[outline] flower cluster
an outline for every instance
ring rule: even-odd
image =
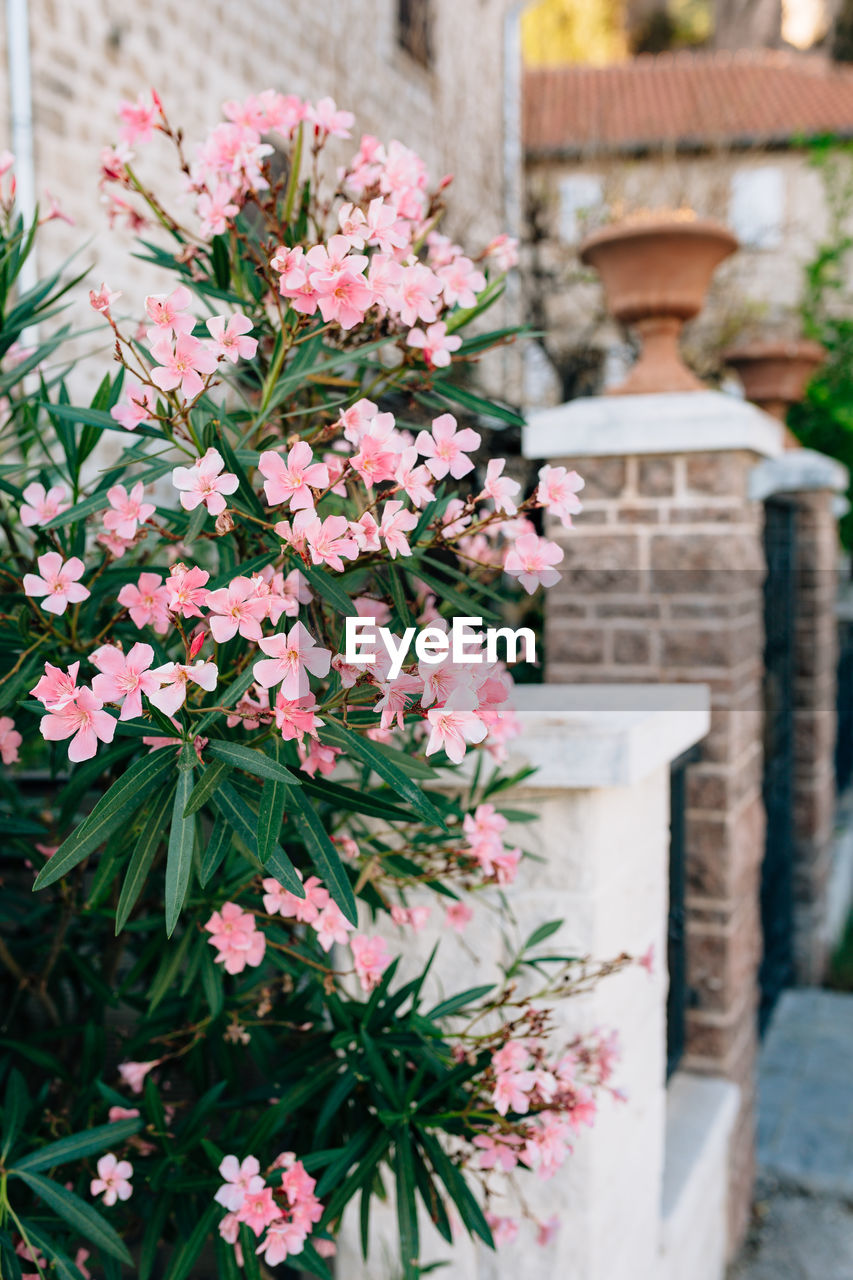
[[[244,1265],[239,1240],[240,1225],[245,1224],[261,1241],[255,1251],[272,1267],[300,1254],[315,1225],[322,1216],[323,1206],[314,1194],[316,1181],[309,1176],[293,1152],[283,1152],[273,1162],[265,1177],[260,1174],[260,1163],[255,1156],[247,1156],[241,1163],[235,1155],[226,1155],[218,1168],[224,1182],[215,1195],[215,1201],[228,1211],[218,1226],[223,1240],[236,1247],[238,1266]],[[332,1242],[319,1237],[314,1244],[321,1256],[329,1256],[335,1252]]]

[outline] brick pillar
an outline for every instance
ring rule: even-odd
[[[838,523],[834,508],[835,495],[847,489],[847,470],[829,458],[797,448],[755,469],[751,492],[761,499],[781,494],[794,505],[796,536],[794,736],[794,788],[795,963],[797,983],[808,985],[822,982],[828,959],[827,911],[835,810],[834,748],[835,744],[838,625],[836,611],[839,554]]]
[[[765,829],[762,799],[763,506],[750,496],[750,476],[757,463],[781,450],[781,429],[769,417],[744,402],[712,392],[580,400],[536,416],[525,434],[525,454],[573,465],[585,477],[584,512],[569,535],[553,524],[547,532],[564,546],[563,581],[549,592],[545,626],[548,681],[703,682],[711,689],[711,730],[701,745],[701,759],[687,771],[687,963],[691,1000],[685,1068],[734,1080],[741,1088],[742,1104],[731,1149],[730,1244],[733,1249],[744,1235],[749,1213],[754,1167],[754,1071],[757,1043],[757,977],[761,954],[759,888]]]

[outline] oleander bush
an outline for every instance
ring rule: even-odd
[[[0,582],[0,820],[3,826],[0,946],[0,1275],[74,1278],[289,1274],[329,1275],[342,1213],[354,1200],[366,1252],[376,1199],[396,1202],[402,1277],[421,1275],[419,1226],[429,1222],[449,1245],[460,1228],[492,1246],[532,1227],[494,1211],[493,1191],[510,1174],[555,1172],[609,1084],[616,1052],[612,1036],[560,1037],[554,1007],[615,966],[542,952],[558,923],[544,921],[493,982],[430,998],[430,961],[404,981],[399,961],[429,917],[452,930],[473,929],[471,903],[508,898],[523,853],[509,838],[530,816],[507,808],[507,745],[515,733],[509,668],[473,638],[464,662],[447,649],[455,616],[497,623],[505,596],[554,583],[562,550],[538,533],[533,514],[546,509],[570,525],[581,480],[561,468],[543,467],[535,492],[524,496],[498,459],[478,460],[477,420],[516,422],[512,408],[481,396],[472,375],[481,354],[518,336],[487,324],[515,255],[505,236],[470,257],[439,230],[448,184],[432,189],[421,159],[402,144],[365,137],[343,171],[327,163],[327,139],[349,137],[351,114],[270,91],[224,107],[224,118],[192,155],[154,93],[121,107],[120,141],[102,154],[102,192],[113,220],[127,220],[138,235],[137,256],[173,278],[163,294],[121,300],[105,283],[91,291],[92,322],[108,327],[115,360],[86,408],[73,403],[66,386],[68,272],[23,289],[19,278],[41,228],[16,216],[7,175],[0,212],[0,335],[3,453]],[[175,212],[139,179],[134,152],[170,148],[187,193]],[[357,620],[361,650],[347,652],[346,620]],[[404,649],[418,628],[428,647]]]

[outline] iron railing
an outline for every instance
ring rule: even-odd
[[[687,1011],[691,1002],[688,981],[686,941],[686,864],[687,850],[686,827],[686,767],[699,756],[699,747],[692,747],[671,763],[670,772],[669,906],[667,932],[667,963],[669,979],[666,1016],[666,1077],[668,1081],[677,1068],[685,1052]]]

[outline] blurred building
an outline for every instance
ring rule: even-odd
[[[560,376],[550,386],[550,394],[569,394],[618,380],[620,373],[619,333],[604,320],[599,287],[578,265],[576,249],[586,233],[607,220],[654,211],[683,209],[724,221],[736,233],[742,250],[719,270],[708,306],[687,345],[701,372],[713,369],[720,350],[755,327],[787,336],[797,330],[805,266],[828,231],[824,185],[810,153],[809,141],[830,134],[840,139],[853,138],[853,69],[818,56],[769,51],[736,54],[698,51],[646,56],[606,67],[572,66],[527,69],[523,85],[530,303],[540,327],[547,329],[546,350]]]

